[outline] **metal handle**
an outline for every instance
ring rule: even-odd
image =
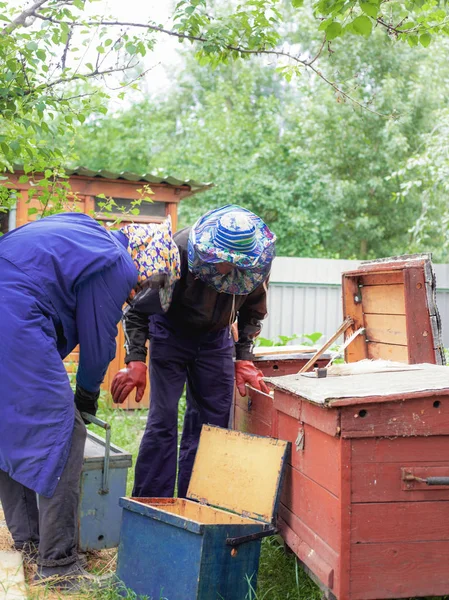
[[[425,483],[426,485],[433,486],[449,486],[449,477],[441,477],[435,476],[431,477],[423,478],[410,474],[407,474],[402,478],[406,481],[417,481],[421,483]]]
[[[233,547],[241,545],[241,544],[260,539],[277,534],[278,530],[274,527],[269,528],[253,534],[250,534],[246,536],[242,536],[234,538],[227,538],[225,544]]]
[[[110,449],[111,425],[86,412],[82,412],[81,415],[83,419],[88,421],[104,429],[106,433],[105,446],[105,452],[103,469],[102,474],[102,483],[98,494],[104,495],[109,493],[109,471]]]

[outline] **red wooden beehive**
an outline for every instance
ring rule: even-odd
[[[266,395],[251,394],[260,403],[257,418],[243,418],[244,404],[236,409],[236,425],[249,431],[269,421],[269,435],[293,442],[279,514],[279,527],[284,539],[324,591],[324,597],[342,600],[372,600],[422,597],[449,594],[449,485],[429,486],[412,478],[449,477],[449,370],[441,365],[417,369],[404,365],[405,371],[335,377],[321,379],[298,375],[269,378],[275,389],[273,401]],[[439,318],[434,299],[435,284],[429,256],[416,256],[361,265],[360,270],[343,275],[344,316],[354,318],[354,330],[364,326],[365,332],[348,349],[345,360],[352,362],[365,358],[387,358],[412,363],[428,362],[441,364],[444,360]]]
[[[294,442],[279,512],[279,528],[287,544],[320,582],[328,597],[343,600],[372,600],[435,596],[449,593],[449,448],[449,368],[441,366],[426,365],[414,367],[405,365],[401,371],[329,377],[321,379],[299,375],[276,378],[274,400],[276,437]],[[424,479],[428,477],[446,477],[448,485],[432,486],[413,480],[414,476]]]

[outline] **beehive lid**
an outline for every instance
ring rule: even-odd
[[[400,397],[405,400],[417,395],[421,395],[434,392],[449,393],[449,367],[430,364],[411,365],[392,363],[395,367],[388,370],[372,371],[372,367],[364,373],[362,368],[358,368],[358,363],[351,363],[355,368],[357,372],[322,378],[315,377],[312,373],[296,374],[278,377],[266,378],[266,380],[276,388],[293,394],[317,404],[328,406],[357,404],[359,398],[364,398],[368,402],[386,401]],[[389,361],[382,361],[385,365]]]
[[[266,522],[272,522],[277,509],[284,469],[284,465],[289,443],[285,441],[204,425],[201,433],[199,445],[187,494],[187,498],[215,507],[227,510],[240,515]]]
[[[302,345],[288,345],[286,346],[272,346],[256,347],[254,350],[254,359],[256,362],[261,361],[274,361],[279,362],[293,360],[308,360],[317,351],[317,347],[306,346]],[[331,356],[330,354],[323,354],[319,359],[330,360]]]

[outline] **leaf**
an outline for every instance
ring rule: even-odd
[[[334,21],[334,22],[330,23],[326,30],[326,39],[330,41],[334,39],[340,35],[342,30],[342,27],[340,23]]]
[[[299,8],[303,6],[304,2],[304,0],[292,0],[292,6],[295,8]]]
[[[44,61],[46,60],[46,52],[44,50],[40,49],[38,49],[36,53],[37,57],[41,60]]]
[[[30,207],[32,208],[28,208],[28,216],[34,215],[34,214],[38,213],[38,209],[35,207]]]
[[[431,41],[432,37],[431,35],[427,33],[424,33],[420,36],[419,41],[423,47],[428,47]]]
[[[367,37],[371,34],[373,25],[371,19],[364,15],[358,17],[352,21],[352,26],[354,31],[358,34]]]
[[[19,183],[27,183],[29,179],[30,178],[26,175],[21,175],[19,178]]]
[[[303,337],[307,339],[314,344],[324,335],[320,332],[315,332],[311,334],[303,334]]]
[[[34,51],[38,49],[38,45],[35,41],[31,41],[26,44],[26,48],[31,51]]]
[[[370,17],[375,18],[378,16],[379,7],[375,4],[368,2],[360,2],[360,6],[363,12]]]
[[[132,55],[136,54],[137,48],[133,43],[130,42],[125,45],[125,47],[127,52]]]
[[[328,19],[323,20],[320,24],[318,28],[319,31],[323,31],[326,30],[329,25],[334,22],[332,18],[328,18]]]

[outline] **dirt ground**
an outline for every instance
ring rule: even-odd
[[[55,592],[41,586],[35,586],[31,584],[36,570],[36,565],[24,563],[24,568],[29,600],[58,600],[60,599],[69,600],[73,598],[79,598],[79,595],[62,594]],[[87,554],[88,568],[89,572],[101,575],[115,571],[116,563],[116,549],[111,550],[95,551]],[[0,551],[13,551],[13,546],[12,539],[6,526],[4,518],[4,514],[0,506]]]

